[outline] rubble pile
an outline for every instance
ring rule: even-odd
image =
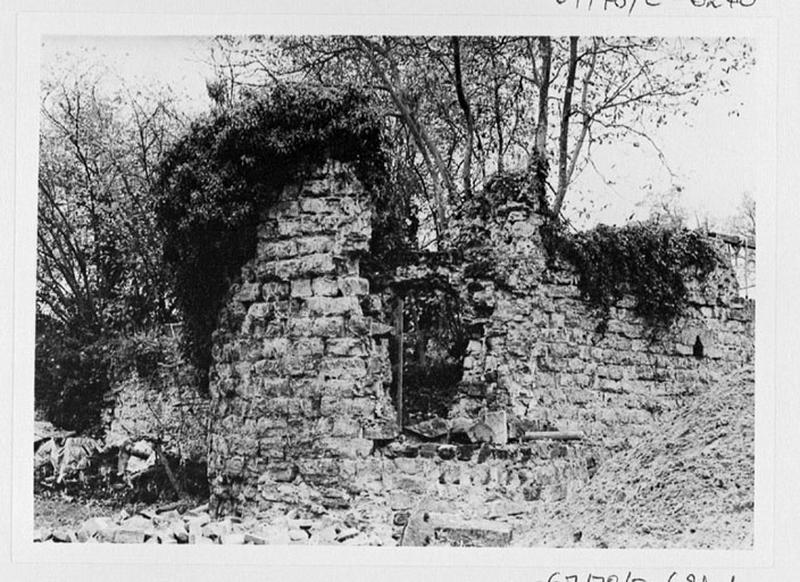
[[[752,366],[725,376],[717,377],[708,390],[689,405],[665,418],[637,445],[613,457],[599,468],[595,477],[571,501],[548,506],[544,516],[544,525],[515,541],[521,546],[542,545],[604,547],[752,548],[754,495],[754,380]]]
[[[514,529],[507,521],[516,521],[518,531],[530,513],[531,505],[498,499],[483,506],[479,516],[467,509],[470,504],[425,497],[413,501],[411,496],[395,495],[383,497],[362,498],[346,509],[329,511],[320,506],[307,505],[305,509],[293,509],[286,512],[280,508],[251,517],[227,516],[221,519],[214,519],[212,509],[206,504],[186,511],[174,506],[155,511],[144,510],[132,515],[124,511],[114,516],[91,517],[76,527],[38,528],[34,533],[34,541],[45,543],[96,543],[262,545],[311,545],[410,546],[445,545],[472,546],[505,546],[510,543]]]

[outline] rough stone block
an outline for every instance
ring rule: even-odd
[[[380,419],[378,420],[373,420],[364,425],[364,438],[375,440],[387,440],[396,438],[399,434],[399,429],[395,420],[391,419]]]
[[[331,437],[322,439],[320,443],[325,449],[337,457],[346,459],[365,458],[371,453],[374,446],[373,441],[368,439],[353,437]]]
[[[324,198],[311,198],[307,197],[300,200],[300,208],[303,213],[310,213],[314,214],[325,213],[333,213],[339,210],[338,202],[335,200]]]
[[[426,512],[416,512],[409,517],[401,536],[400,543],[401,546],[427,546],[432,544],[434,540],[434,530],[430,522],[430,515]]]
[[[493,442],[494,436],[494,431],[485,422],[477,422],[471,426],[467,431],[467,435],[471,442],[476,443],[489,443]]]
[[[339,288],[343,296],[360,296],[369,294],[369,282],[363,278],[355,276],[348,276],[344,277],[340,277],[338,283]]]
[[[292,281],[291,282],[291,288],[290,297],[310,297],[312,294],[312,287],[310,279],[297,279]]]
[[[360,435],[361,431],[360,424],[352,418],[340,417],[333,419],[333,426],[331,435],[335,437],[355,437]]]
[[[332,338],[325,341],[325,354],[331,356],[366,356],[368,351],[363,341],[357,338]]]
[[[320,315],[324,316],[350,314],[360,314],[360,309],[357,300],[353,297],[310,297],[307,302],[310,312],[314,315]]]
[[[261,292],[259,283],[254,282],[252,283],[243,283],[239,291],[236,295],[236,300],[242,302],[248,303],[257,301],[261,296]]]
[[[307,338],[300,338],[294,341],[291,346],[291,352],[299,356],[322,355],[325,351],[325,345],[322,339],[315,337],[309,337]]]
[[[262,354],[264,358],[273,359],[283,356],[287,351],[290,344],[289,339],[285,338],[267,338],[263,340],[262,349]]]
[[[298,248],[295,240],[285,240],[279,241],[259,242],[257,250],[257,256],[267,261],[272,260],[289,258],[298,255]]]
[[[114,532],[113,541],[115,543],[120,543],[124,544],[133,543],[145,543],[145,532],[141,530],[125,529],[118,529]]]
[[[78,535],[86,538],[97,537],[101,539],[114,528],[114,521],[109,517],[95,517],[83,522],[78,531]]]
[[[311,331],[314,335],[326,338],[334,337],[338,337],[343,334],[344,326],[344,318],[340,316],[316,317],[311,323]]]
[[[401,490],[409,494],[419,495],[423,495],[427,493],[430,487],[435,485],[428,478],[408,475],[395,475],[392,479],[393,488]]]
[[[438,417],[434,417],[425,421],[406,427],[406,429],[416,434],[428,439],[433,439],[447,435],[450,429],[447,421]]]
[[[276,227],[278,236],[287,237],[298,235],[301,231],[301,220],[294,218],[287,218],[278,221]]]
[[[318,253],[296,258],[262,263],[258,265],[258,270],[259,276],[266,278],[273,277],[286,280],[290,280],[301,277],[330,274],[336,272],[336,267],[332,255],[325,253]]]
[[[334,240],[329,236],[315,236],[306,236],[295,239],[298,255],[304,255],[324,253],[329,253],[333,251],[335,247]]]
[[[281,299],[289,296],[290,290],[290,284],[284,281],[270,281],[263,284],[261,288],[262,296],[267,300]]]
[[[484,419],[484,423],[489,427],[492,432],[492,442],[495,444],[506,444],[508,441],[508,433],[507,416],[505,411],[497,411],[495,412],[487,412]]]
[[[331,277],[317,277],[312,282],[312,291],[315,296],[335,296],[339,294],[339,287],[336,280]]]
[[[326,358],[321,362],[320,371],[327,378],[364,378],[367,374],[367,366],[364,359],[357,357],[338,357],[334,358]]]
[[[437,543],[462,547],[500,547],[509,545],[512,538],[512,529],[510,525],[493,521],[480,519],[476,520],[464,520],[451,515],[430,513],[430,523],[434,530]]]

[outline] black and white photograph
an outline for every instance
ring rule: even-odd
[[[756,208],[770,191],[760,178],[756,148],[766,123],[757,77],[764,61],[757,39],[740,36],[542,35],[534,29],[530,35],[350,35],[44,36],[40,58],[33,432],[31,440],[34,543],[166,544],[415,547],[753,550],[755,509],[755,311],[762,281],[756,279]]]

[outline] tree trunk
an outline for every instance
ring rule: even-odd
[[[568,185],[567,163],[568,151],[569,124],[571,115],[572,101],[577,65],[577,48],[578,38],[573,35],[570,39],[570,49],[567,82],[564,95],[560,128],[558,160],[558,187],[552,211],[554,217],[559,217]]]
[[[532,180],[533,194],[542,210],[546,213],[548,212],[548,204],[546,194],[546,183],[548,175],[548,165],[547,146],[549,94],[551,78],[552,50],[552,42],[550,37],[538,37],[542,62],[540,75],[536,75],[539,79],[538,117],[533,150],[529,163],[529,170]],[[533,62],[534,71],[537,63]]]
[[[455,87],[459,104],[465,116],[466,130],[467,142],[466,140],[464,159],[462,173],[462,181],[465,196],[470,197],[472,193],[471,180],[471,168],[474,128],[474,123],[470,107],[463,88],[460,51],[460,40],[457,36],[453,36],[451,40],[452,44],[455,78]]]

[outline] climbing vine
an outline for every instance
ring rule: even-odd
[[[703,282],[722,262],[716,248],[702,232],[662,226],[650,222],[632,223],[619,227],[600,225],[590,230],[577,233],[566,233],[564,226],[547,222],[542,229],[543,239],[551,261],[564,259],[577,270],[578,285],[583,297],[596,309],[601,319],[600,329],[604,330],[612,307],[627,294],[635,300],[633,311],[654,329],[669,326],[683,312],[689,302],[686,281],[690,278]]]
[[[348,88],[334,88],[289,84],[280,84],[267,91],[245,95],[239,103],[219,107],[197,120],[161,161],[156,191],[158,224],[165,234],[164,256],[171,273],[173,291],[184,320],[185,348],[190,359],[199,371],[198,385],[206,389],[211,358],[211,335],[216,326],[218,313],[231,283],[239,274],[243,264],[255,254],[259,211],[270,204],[283,186],[298,180],[329,158],[351,165],[360,181],[372,193],[378,192],[383,181],[385,164],[381,142],[379,118],[368,99],[361,92]]]

